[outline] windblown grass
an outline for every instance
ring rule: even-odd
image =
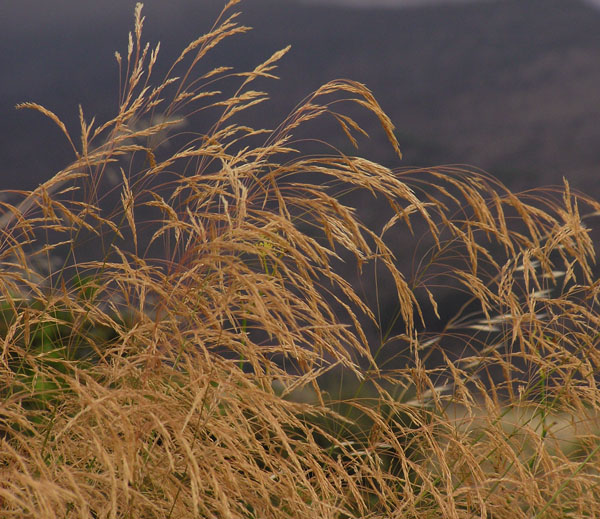
[[[202,59],[218,42],[248,30],[236,23],[231,0],[210,32],[189,44],[157,87],[151,80],[159,49],[143,44],[140,3],[125,60],[116,55],[124,80],[117,116],[105,123],[87,122],[82,110],[80,136],[75,138],[54,113],[34,103],[22,104],[53,119],[72,145],[76,161],[36,189],[2,205],[0,261],[2,323],[0,431],[0,513],[2,518],[357,517],[539,518],[594,517],[600,514],[598,344],[600,326],[594,246],[584,219],[599,213],[600,204],[568,189],[516,195],[485,173],[449,168],[392,171],[371,161],[341,153],[306,156],[293,131],[315,118],[333,116],[353,144],[363,132],[357,122],[337,110],[341,102],[357,104],[377,118],[399,155],[392,124],[365,85],[346,80],[329,82],[304,101],[274,131],[256,130],[240,122],[243,111],[268,99],[266,94],[252,89],[254,80],[270,77],[285,48],[248,73],[202,68]],[[377,282],[394,287],[399,310],[383,330],[380,308],[348,281],[353,261],[378,297]],[[381,230],[367,227],[356,209],[343,202],[347,193],[369,197],[391,216]],[[450,289],[461,294],[463,305],[451,310],[455,317],[439,320],[438,299]],[[186,132],[202,117],[217,113],[205,133]],[[416,257],[411,271],[400,270],[400,253]],[[234,80],[239,85],[230,96],[219,91]],[[380,327],[379,343],[373,341],[372,327]]]

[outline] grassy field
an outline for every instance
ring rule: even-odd
[[[591,518],[600,515],[600,425],[598,281],[590,229],[600,214],[600,204],[568,188],[515,194],[486,173],[448,167],[393,170],[327,146],[327,136],[295,139],[297,129],[315,120],[333,119],[352,144],[363,138],[355,107],[379,121],[396,155],[401,156],[393,125],[365,85],[349,80],[332,80],[303,101],[272,131],[243,125],[244,110],[268,109],[267,94],[253,88],[272,77],[285,48],[249,72],[203,68],[203,57],[225,38],[240,38],[248,29],[237,24],[231,0],[209,33],[188,44],[165,77],[155,82],[151,73],[160,53],[142,41],[142,5],[138,4],[128,50],[115,56],[122,73],[118,114],[107,122],[88,120],[82,110],[77,132],[67,129],[57,115],[34,103],[21,104],[52,119],[74,148],[74,162],[34,191],[8,194],[1,202],[0,292],[0,517],[5,518],[477,518]],[[370,228],[349,201],[360,191],[390,218],[382,229]],[[381,284],[395,287],[398,309],[381,308],[377,298]],[[407,273],[389,244],[401,238],[414,262]],[[440,293],[456,292],[456,308],[441,307]],[[358,288],[361,278],[370,289],[364,298]]]

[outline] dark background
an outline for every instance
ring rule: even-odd
[[[361,153],[389,165],[429,165],[461,163],[487,169],[515,189],[561,182],[563,176],[588,193],[599,195],[598,168],[600,161],[600,11],[576,0],[510,0],[390,9],[380,8],[358,9],[286,1],[247,0],[238,7],[244,12],[240,20],[256,30],[223,46],[209,61],[248,69],[290,42],[293,48],[280,65],[281,81],[260,85],[273,95],[271,104],[253,115],[264,125],[275,125],[304,97],[327,80],[343,77],[366,82],[395,123],[404,156],[400,164],[373,121],[371,140],[361,142]],[[118,73],[113,51],[126,52],[127,34],[132,24],[134,0],[103,0],[98,2],[25,0],[3,2],[0,14],[0,71],[0,147],[2,188],[31,188],[49,177],[74,157],[59,131],[37,114],[14,110],[15,103],[34,100],[57,113],[77,135],[77,106],[81,103],[87,116],[102,120],[117,112]],[[208,30],[222,2],[214,0],[146,1],[146,38],[152,42],[161,41],[161,63],[165,64],[192,38]]]
[[[223,64],[247,71],[289,43],[293,47],[277,69],[281,79],[256,85],[271,92],[271,101],[248,113],[249,125],[274,128],[302,99],[328,80],[345,77],[366,83],[395,123],[404,159],[399,161],[375,120],[363,120],[372,138],[361,140],[360,154],[392,167],[466,164],[487,170],[516,191],[557,183],[565,176],[574,187],[600,199],[600,10],[578,0],[506,0],[393,8],[374,7],[355,9],[318,2],[301,4],[288,0],[245,0],[237,9],[244,11],[239,21],[255,29],[226,43],[209,56],[204,69]],[[0,189],[33,189],[73,159],[73,153],[57,127],[38,113],[14,110],[14,104],[25,101],[41,103],[64,119],[76,139],[78,135],[78,104],[82,105],[88,121],[94,114],[100,122],[116,114],[119,90],[115,50],[126,55],[128,31],[132,28],[134,0],[104,0],[93,2],[74,0],[10,0],[0,5]],[[224,2],[213,0],[150,0],[145,3],[145,40],[162,43],[156,78],[188,42],[208,30]],[[341,135],[331,139],[346,151],[352,151],[339,131],[334,135],[324,121],[320,136]],[[366,220],[377,220],[378,213],[368,206],[362,207]],[[456,308],[451,300],[447,307]]]

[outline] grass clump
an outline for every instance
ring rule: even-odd
[[[293,132],[315,118],[333,116],[353,144],[363,131],[355,120],[337,110],[340,102],[353,103],[374,115],[399,154],[391,123],[365,85],[343,79],[328,83],[309,96],[275,131],[256,130],[239,122],[242,115],[268,98],[252,87],[257,80],[270,77],[285,48],[246,74],[223,67],[203,71],[202,59],[218,43],[248,30],[236,23],[231,0],[209,33],[191,42],[157,86],[151,81],[159,50],[142,43],[142,4],[137,5],[126,58],[115,55],[125,75],[117,116],[104,123],[87,122],[80,109],[80,135],[76,140],[56,115],[35,103],[24,103],[54,120],[73,147],[76,161],[20,200],[2,201],[1,298],[0,510],[6,518],[339,517],[520,517],[592,517],[598,515],[598,312],[594,246],[584,219],[599,212],[599,204],[568,189],[516,195],[484,173],[451,168],[393,170],[345,153],[306,154]],[[369,228],[349,201],[367,195],[389,216],[381,229]],[[380,283],[393,287],[396,311],[379,306]],[[462,298],[455,309],[437,303],[450,289]],[[362,276],[373,287],[364,298],[351,278]],[[407,270],[401,266],[409,242],[416,259]],[[184,119],[207,130],[182,132]],[[220,89],[237,82],[231,96]]]

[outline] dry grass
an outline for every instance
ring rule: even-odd
[[[302,155],[293,131],[316,117],[335,117],[352,142],[363,130],[337,109],[341,101],[356,103],[379,119],[392,145],[399,152],[392,125],[366,87],[346,79],[327,83],[307,99],[274,131],[256,130],[239,123],[243,111],[268,98],[251,87],[257,78],[270,77],[283,50],[249,73],[202,69],[202,58],[223,39],[247,31],[235,23],[231,0],[210,32],[190,44],[157,87],[150,76],[159,51],[142,44],[141,4],[136,8],[135,26],[125,60],[116,54],[125,78],[117,117],[105,123],[86,122],[81,111],[81,133],[76,139],[53,113],[35,104],[24,104],[54,119],[73,147],[77,160],[40,187],[3,206],[0,255],[2,327],[0,429],[0,509],[2,518],[151,518],[210,517],[535,518],[596,517],[600,514],[598,346],[599,322],[593,243],[583,217],[599,213],[600,205],[568,190],[514,195],[486,174],[450,168],[393,171],[369,161],[347,155]],[[369,326],[380,326],[379,309],[357,293],[340,261],[355,261],[361,273],[373,265],[379,281],[395,285],[398,303],[394,336],[381,329],[380,344],[372,344]],[[389,207],[390,221],[380,230],[369,229],[343,197],[359,192]],[[465,303],[440,330],[435,316],[443,286],[461,293]],[[391,245],[400,238],[416,257],[412,271],[402,272]],[[173,133],[197,115],[216,116],[206,133]],[[238,89],[228,96],[219,90],[237,80]],[[342,375],[355,381],[349,385],[332,382]]]

